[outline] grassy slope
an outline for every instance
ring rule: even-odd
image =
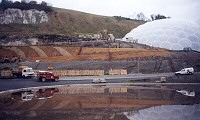
[[[109,33],[113,33],[114,35],[118,37],[122,37],[132,29],[144,23],[143,21],[124,20],[118,21],[113,17],[102,16],[91,14],[80,12],[77,11],[64,9],[54,8],[54,12],[49,13],[49,17],[50,21],[48,23],[44,23],[39,25],[19,25],[15,24],[5,25],[0,25],[0,32],[15,33],[20,33],[18,34],[25,33],[29,34],[31,33],[38,34],[36,33],[43,34],[60,34],[71,35],[75,35],[79,33],[87,33],[85,34],[92,33],[97,33],[104,29],[107,29]]]

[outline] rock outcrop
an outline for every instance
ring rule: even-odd
[[[39,24],[44,22],[48,22],[49,18],[48,20],[48,15],[43,11],[39,11],[34,9],[28,10],[12,9],[10,8],[6,10],[2,13],[4,14],[0,14],[0,24],[9,24],[13,23],[22,24]]]

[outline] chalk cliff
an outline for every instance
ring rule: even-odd
[[[48,16],[44,11],[39,11],[34,9],[28,10],[12,9],[10,8],[6,10],[1,14],[0,15],[0,24],[9,24],[13,23],[24,24],[39,24],[44,22],[48,22],[49,21]]]

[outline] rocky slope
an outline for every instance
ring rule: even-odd
[[[28,10],[12,9],[8,8],[10,9],[5,10],[3,14],[0,14],[0,24],[9,24],[13,23],[20,24],[39,24],[44,22],[48,22],[48,18],[47,14],[43,11],[39,11],[34,9]]]
[[[144,21],[130,20],[118,20],[113,17],[102,16],[85,13],[71,10],[55,8],[54,7],[52,12],[47,13],[43,11],[39,11],[34,9],[27,10],[13,9],[9,8],[3,11],[0,11],[0,33],[19,34],[62,34],[70,36],[71,35],[73,36],[79,34],[93,34],[98,33],[103,30],[107,30],[110,33],[114,34],[114,36],[118,37],[122,37],[128,32],[134,28],[144,23]]]

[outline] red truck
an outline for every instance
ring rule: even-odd
[[[58,81],[59,80],[59,76],[54,75],[52,72],[48,71],[39,71],[37,75],[38,79],[43,82],[48,81],[46,80],[51,80]]]

